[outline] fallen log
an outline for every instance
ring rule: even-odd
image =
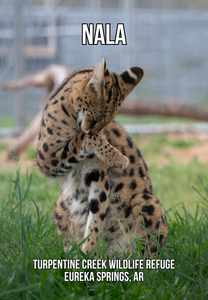
[[[177,117],[186,118],[195,120],[208,122],[208,107],[200,105],[184,103],[177,103],[175,102],[167,103],[155,101],[141,100],[136,101],[134,100],[128,100],[124,101],[121,107],[117,113],[123,114],[143,116],[148,115],[158,115],[162,116]]]
[[[42,101],[42,107],[31,123],[9,147],[7,151],[7,159],[12,159],[11,151],[12,149],[17,156],[21,154],[21,152],[25,150],[34,140],[38,136],[42,114],[42,110],[46,101],[53,92],[70,72],[70,70],[68,67],[61,65],[51,65],[42,71],[36,74],[31,76],[27,76],[17,81],[10,82],[2,84],[2,88],[9,91],[15,91],[23,88],[29,85],[35,87],[41,87],[46,88],[46,93]]]

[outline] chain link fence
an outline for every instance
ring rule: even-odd
[[[137,98],[167,101],[171,100],[178,101],[202,103],[208,101],[208,50],[208,1],[202,0],[195,1],[191,0],[110,0],[78,0],[74,1],[64,0],[0,0],[0,85],[4,82],[18,79],[26,75],[33,74],[42,70],[50,64],[65,64],[72,70],[85,66],[93,66],[103,57],[106,58],[108,69],[119,73],[133,66],[139,66],[143,68],[146,74],[133,96]],[[0,128],[7,128],[7,134],[10,127],[14,131],[25,126],[30,121],[40,108],[44,90],[29,87],[24,90],[12,93],[0,89]],[[82,45],[82,23],[111,23],[111,38],[114,39],[117,23],[124,23],[128,45]]]

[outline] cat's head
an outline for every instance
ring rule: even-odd
[[[97,133],[113,120],[120,106],[124,100],[132,91],[142,79],[144,71],[138,67],[133,67],[122,73],[120,75],[110,71],[107,69],[104,57],[97,65],[95,68],[84,68],[77,71],[74,80],[74,86],[72,96],[71,94],[73,106],[78,115],[77,118],[77,125],[83,132],[93,134]]]

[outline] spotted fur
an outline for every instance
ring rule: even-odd
[[[157,246],[145,229],[149,230],[156,238],[160,246],[167,235],[167,227],[165,213],[159,201],[152,193],[152,187],[147,168],[140,152],[131,139],[125,132],[120,125],[113,121],[116,113],[125,98],[143,78],[143,71],[139,68],[133,67],[119,75],[108,70],[104,59],[94,68],[82,68],[69,75],[47,102],[43,115],[37,151],[37,163],[43,175],[55,177],[62,176],[62,191],[54,209],[54,219],[59,235],[64,234],[64,248],[67,249],[68,241],[76,240],[80,242],[92,233],[83,246],[83,250],[87,253],[96,247],[99,230],[112,234],[105,237],[106,252],[110,253],[112,245],[115,251],[120,251],[117,240],[123,249],[130,250],[132,246],[132,237],[142,237],[146,246],[146,254],[157,251]]]

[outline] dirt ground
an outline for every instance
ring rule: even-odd
[[[8,153],[5,151],[1,151],[0,154],[0,169],[1,171],[4,170],[8,172],[16,170],[16,162],[12,157],[12,155],[10,155],[11,159],[7,159],[8,157]],[[28,171],[31,167],[35,167],[36,169],[36,162],[35,158],[33,159],[28,159],[25,152],[24,152],[20,155],[18,163],[18,167],[20,167],[21,171],[25,172],[28,168]],[[8,146],[11,142],[12,143],[14,139],[10,138],[6,139],[4,138],[5,139],[0,140],[0,144],[3,143],[3,144]],[[36,144],[35,142],[31,144],[31,148],[32,147],[36,148]]]
[[[185,148],[174,148],[170,147],[172,152],[172,155],[176,158],[182,163],[187,163],[194,159],[195,158],[197,158],[199,162],[208,162],[208,134],[202,133],[180,133],[174,134],[172,133],[167,135],[170,140],[179,139],[186,141],[195,141],[196,145]]]

